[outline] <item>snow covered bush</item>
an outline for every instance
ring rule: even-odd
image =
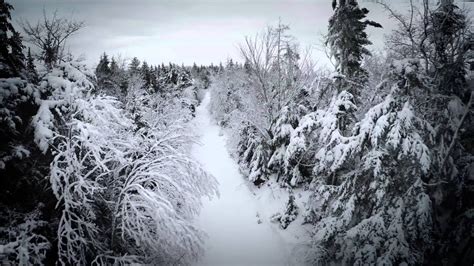
[[[19,265],[39,265],[43,264],[46,257],[46,253],[51,246],[50,241],[43,235],[39,231],[47,225],[47,221],[42,221],[40,217],[40,212],[38,209],[26,214],[24,213],[19,213],[9,209],[8,206],[2,206],[0,213],[1,217],[0,219],[2,226],[0,226],[0,260],[3,264],[8,265],[12,263]]]
[[[100,263],[133,263],[185,264],[197,258],[202,251],[203,233],[193,226],[191,219],[198,212],[201,196],[210,196],[215,193],[215,182],[188,156],[192,137],[182,121],[166,119],[168,124],[162,124],[161,114],[148,107],[146,101],[139,107],[126,108],[135,112],[144,107],[150,116],[142,116],[143,124],[137,124],[114,98],[91,95],[92,85],[87,72],[76,63],[63,63],[43,79],[42,86],[52,93],[48,100],[43,101],[35,119],[35,140],[43,151],[51,150],[54,156],[51,167],[50,182],[62,213],[58,230],[58,254],[60,262],[76,264],[95,262]],[[134,99],[151,101],[145,93]]]
[[[29,125],[29,120],[36,110],[38,108],[37,105],[40,100],[40,92],[36,86],[20,78],[10,78],[6,79],[0,79],[0,137],[4,140],[3,145],[8,146],[0,151],[0,169],[4,169],[7,162],[15,158],[21,159],[29,156],[30,152],[22,146],[18,135],[26,129]]]
[[[270,221],[274,223],[278,223],[281,229],[287,229],[291,222],[295,221],[299,212],[299,208],[296,204],[294,195],[290,192],[288,201],[282,214],[278,212],[274,214],[270,217]]]

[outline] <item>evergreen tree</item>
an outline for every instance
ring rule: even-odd
[[[117,88],[117,94],[123,99],[127,93],[128,83],[128,77],[126,73],[126,70],[123,65],[119,65],[117,61],[113,56],[110,63],[110,67],[111,77],[112,81]]]
[[[23,52],[23,46],[20,34],[15,30],[11,23],[11,10],[13,10],[13,6],[8,3],[4,1],[0,1],[0,43],[3,43],[0,46],[0,78],[3,78],[15,76],[23,76],[25,67],[24,63],[25,59]]]
[[[105,52],[101,57],[97,66],[95,70],[95,74],[97,79],[97,89],[104,93],[108,95],[115,96],[116,96],[117,91],[117,87],[115,83],[113,82],[112,77],[112,71],[110,66],[110,62],[107,54]]]
[[[30,48],[28,48],[28,50],[26,62],[26,70],[28,81],[33,82],[31,83],[36,83],[38,80],[39,79],[38,74],[36,70],[36,67],[34,63],[34,59],[31,53]]]
[[[458,6],[454,5],[453,0],[443,0],[438,7],[434,11],[431,16],[431,31],[429,35],[430,40],[434,48],[434,70],[436,73],[435,80],[435,84],[439,92],[446,95],[454,94],[462,98],[466,98],[466,81],[465,79],[466,69],[465,65],[466,55],[469,49],[468,40],[468,28],[467,19]]]
[[[313,183],[314,191],[311,201],[311,211],[316,217],[314,233],[314,249],[310,255],[313,263],[320,264],[331,263],[344,264],[382,264],[405,263],[409,265],[421,264],[433,245],[433,228],[431,200],[424,182],[429,175],[432,165],[433,155],[429,147],[432,129],[430,123],[424,119],[418,96],[427,92],[424,82],[424,76],[420,74],[421,63],[415,60],[395,63],[390,79],[383,84],[390,88],[390,92],[382,102],[370,108],[362,120],[355,125],[352,135],[346,138],[334,130],[335,112],[317,112],[309,117],[313,117],[311,127],[318,129],[315,134],[319,140],[320,149],[316,152]]]
[[[150,88],[153,90],[151,91],[156,93],[159,89],[158,82],[159,71],[157,66],[152,66],[150,70],[150,76],[149,74],[150,80]]]
[[[474,152],[472,132],[474,127],[473,112],[474,99],[472,89],[470,89],[466,80],[466,56],[469,49],[470,27],[465,14],[450,0],[443,0],[429,16],[428,39],[434,51],[431,55],[430,61],[432,68],[428,69],[433,92],[430,96],[426,115],[435,126],[434,161],[432,175],[427,180],[431,188],[431,196],[435,209],[433,213],[436,226],[436,248],[429,261],[434,263],[442,259],[448,264],[470,264],[474,259],[473,240],[466,241],[464,236],[468,235],[472,227],[473,221],[469,214],[474,208],[474,203],[470,200],[474,195],[472,176],[472,167],[474,160],[472,156]]]
[[[112,57],[110,64],[110,71],[112,74],[120,72],[119,71],[119,67],[114,57]]]
[[[25,70],[25,58],[22,52],[23,46],[20,36],[11,23],[10,11],[14,8],[5,1],[0,1],[0,129],[0,225],[0,263],[8,265],[41,265],[44,261],[47,251],[51,246],[54,240],[46,236],[54,234],[54,226],[56,219],[54,212],[55,202],[49,189],[45,182],[51,161],[50,154],[42,154],[34,142],[34,132],[31,122],[38,109],[38,104],[42,101],[41,92],[37,85],[29,82],[24,78],[33,79],[30,75],[31,65]],[[32,64],[30,52],[27,64]]]
[[[136,57],[134,57],[130,63],[129,66],[129,71],[130,75],[139,74],[140,74],[140,60]]]
[[[143,61],[140,71],[142,77],[144,81],[144,84],[145,88],[150,88],[152,82],[151,77],[151,72],[150,68],[147,63],[146,61]]]
[[[105,52],[101,57],[98,64],[96,68],[96,75],[103,76],[108,76],[111,74],[110,63],[108,56]]]
[[[333,5],[334,13],[329,22],[328,34],[326,44],[329,45],[332,57],[335,59],[337,71],[346,78],[355,82],[364,82],[367,77],[367,72],[362,68],[361,63],[363,56],[371,54],[364,46],[371,44],[365,31],[367,26],[382,27],[378,23],[368,20],[363,20],[369,12],[366,8],[360,8],[358,4],[357,0],[333,0]],[[357,94],[355,88],[348,91],[353,94]]]

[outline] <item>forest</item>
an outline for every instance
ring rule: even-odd
[[[164,63],[154,65],[136,57],[128,58],[104,52],[92,67],[67,50],[67,42],[75,35],[87,35],[86,23],[47,9],[39,21],[22,20],[18,23],[12,15],[15,5],[0,0],[0,261],[2,265],[305,265],[473,265],[474,259],[474,38],[470,12],[451,0],[410,2],[410,9],[404,13],[381,1],[387,18],[397,26],[385,35],[383,51],[372,50],[368,29],[383,30],[384,22],[368,20],[369,10],[355,0],[327,0],[332,9],[323,44],[333,67],[319,67],[310,51],[303,49],[288,25],[282,22],[256,30],[253,36],[243,36],[237,49],[241,56],[208,65]]]

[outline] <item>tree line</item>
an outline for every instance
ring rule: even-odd
[[[469,62],[473,62],[471,24],[468,14],[452,1],[446,0],[434,6],[425,1],[411,5],[407,13],[399,13],[387,4],[382,4],[386,12],[396,23],[396,29],[386,37],[385,53],[370,51],[367,47],[371,42],[366,31],[367,27],[379,28],[384,25],[366,19],[369,9],[360,6],[356,0],[333,0],[332,5],[334,12],[329,21],[325,45],[335,66],[335,71],[315,68],[310,56],[300,49],[288,26],[281,23],[245,40],[240,47],[245,64],[237,68],[228,66],[212,82],[211,110],[214,117],[230,134],[229,147],[249,180],[258,186],[275,182],[291,191],[285,214],[279,218],[283,229],[294,221],[292,191],[308,190],[312,193],[303,215],[306,222],[312,226],[311,241],[307,246],[305,260],[311,264],[384,264],[433,265],[470,264],[474,259],[473,241],[471,233],[474,220],[472,196],[473,138],[472,76],[469,71]]]
[[[77,265],[92,264],[144,264],[173,265],[190,264],[203,253],[204,232],[194,226],[193,219],[200,209],[202,197],[216,195],[216,183],[189,154],[191,145],[196,141],[189,123],[193,116],[200,84],[191,77],[188,69],[174,65],[150,68],[134,58],[128,66],[122,61],[102,55],[95,72],[64,50],[68,38],[82,28],[83,23],[64,18],[54,13],[33,24],[22,22],[23,37],[11,24],[12,5],[1,0],[0,5],[0,147],[0,260],[2,264],[34,265],[49,264]],[[36,48],[34,52],[25,49],[23,39]],[[159,68],[159,74],[155,80],[148,76],[156,75]]]

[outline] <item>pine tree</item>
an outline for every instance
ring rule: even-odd
[[[473,218],[468,215],[474,208],[474,204],[468,199],[474,196],[471,167],[474,163],[472,140],[474,95],[466,80],[466,57],[469,47],[469,25],[465,13],[450,0],[444,0],[431,12],[428,30],[428,39],[434,50],[430,59],[432,66],[428,71],[434,92],[429,99],[430,103],[426,113],[435,127],[435,143],[433,149],[436,156],[431,178],[427,180],[432,190],[431,194],[434,204],[434,218],[436,222],[436,251],[430,257],[431,263],[444,259],[447,264],[468,264],[473,260],[472,239],[468,242],[462,238],[470,233]]]
[[[113,83],[116,88],[116,95],[117,95],[121,96],[119,98],[123,100],[123,99],[127,93],[128,83],[128,77],[126,73],[126,70],[122,64],[120,67],[117,61],[113,56],[110,63],[110,68],[111,78]]]
[[[134,57],[130,63],[129,66],[129,71],[130,75],[139,74],[140,74],[140,60],[136,57]]]
[[[151,72],[150,68],[145,60],[142,64],[140,71],[142,77],[144,81],[144,85],[146,89],[150,88],[151,84]]]
[[[108,58],[108,56],[104,51],[104,53],[101,57],[95,71],[96,73],[96,75],[103,76],[109,76],[111,72],[110,66],[110,62]]]
[[[26,78],[30,79],[29,67],[25,72],[25,58],[23,54],[23,45],[20,35],[12,26],[10,12],[13,8],[10,4],[2,0],[0,4],[0,122],[0,186],[1,190],[0,197],[0,260],[2,264],[27,265],[31,264],[40,265],[44,262],[47,250],[51,247],[52,240],[46,237],[54,232],[53,226],[55,218],[54,211],[55,200],[53,199],[48,186],[44,184],[45,177],[48,173],[51,160],[48,154],[42,154],[33,141],[34,137],[31,122],[38,109],[38,105],[41,101],[41,92],[37,85],[27,81]],[[27,63],[31,63],[31,55]]]
[[[25,67],[24,63],[25,59],[23,52],[23,46],[20,34],[15,30],[11,23],[11,10],[13,10],[13,6],[8,3],[4,1],[0,1],[0,43],[3,43],[0,47],[0,78],[12,77],[13,76],[23,76]]]
[[[26,62],[26,70],[28,81],[34,83],[38,82],[39,76],[38,78],[38,73],[37,73],[35,64],[34,63],[34,58],[33,58],[29,47],[28,50]]]
[[[347,79],[359,83],[364,83],[367,77],[367,72],[361,66],[362,57],[371,53],[364,47],[371,44],[365,31],[368,25],[375,27],[382,27],[378,23],[368,20],[363,20],[369,12],[366,8],[360,8],[356,0],[333,0],[333,5],[334,13],[329,22],[328,34],[326,43],[331,48],[330,52],[335,60],[337,71]],[[348,91],[356,96],[359,93],[354,88]]]
[[[430,40],[433,44],[435,53],[434,58],[434,71],[436,72],[435,83],[439,92],[446,95],[454,94],[462,98],[466,98],[466,82],[465,78],[466,70],[465,64],[466,54],[469,49],[467,42],[468,35],[467,34],[468,28],[467,19],[458,6],[454,5],[453,0],[443,0],[431,15],[431,33],[429,34]]]
[[[433,155],[429,147],[433,132],[430,123],[425,120],[417,97],[424,93],[426,98],[425,76],[419,75],[421,66],[420,62],[414,61],[397,62],[392,68],[391,78],[383,83],[390,88],[390,94],[380,103],[369,109],[362,120],[355,125],[352,135],[345,137],[333,130],[333,125],[330,121],[331,113],[319,112],[315,114],[315,128],[321,127],[316,134],[323,145],[316,154],[315,179],[313,183],[315,193],[312,198],[311,210],[316,217],[314,233],[314,249],[310,255],[313,263],[322,264],[330,262],[340,264],[385,264],[404,263],[411,265],[423,263],[427,253],[433,246],[433,228],[431,200],[424,183],[432,167]]]
[[[112,72],[109,59],[107,54],[105,52],[101,57],[97,66],[95,70],[95,74],[97,79],[97,89],[101,92],[111,96],[118,96],[117,93],[117,84],[114,83],[112,76]],[[116,67],[115,65],[114,68]]]
[[[158,85],[158,81],[159,71],[157,66],[152,66],[150,70],[150,76],[149,74],[150,80],[150,87],[153,93],[154,91],[154,93],[158,92],[159,88]]]

